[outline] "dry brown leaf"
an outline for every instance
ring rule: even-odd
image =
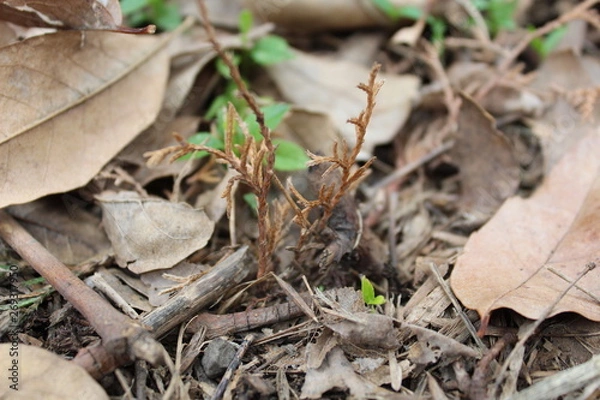
[[[461,210],[479,216],[489,216],[494,213],[503,201],[515,193],[519,182],[519,166],[510,144],[502,132],[498,131],[495,127],[495,122],[492,117],[467,96],[463,96],[463,102],[458,119],[458,132],[455,144],[450,151],[452,159],[458,165],[461,185]]]
[[[116,253],[116,260],[120,267],[125,267],[138,274],[154,270],[170,268],[197,250],[204,247],[212,235],[214,228],[214,222],[210,220],[202,210],[197,210],[185,203],[172,203],[159,198],[141,198],[137,193],[124,191],[119,193],[105,192],[97,196],[103,211],[103,225]]]
[[[34,399],[55,400],[108,400],[109,398],[100,385],[81,367],[64,359],[59,356],[44,349],[23,344],[14,345],[4,342],[0,347],[0,368],[3,372],[4,377],[0,390],[0,398],[7,400],[30,400]],[[16,351],[15,356],[10,355],[12,351]]]
[[[0,207],[27,202],[48,194],[67,191],[85,184],[119,151],[133,138],[153,121],[161,107],[169,64],[168,54],[163,49],[171,37],[134,36],[102,31],[85,32],[62,31],[54,34],[35,37],[0,49],[0,94],[0,106],[4,115],[0,124]]]
[[[118,0],[63,0],[59,2],[53,0],[0,0],[0,19],[19,25],[63,29],[105,29],[114,30],[118,29],[122,22],[121,8]]]
[[[287,100],[306,109],[327,114],[337,129],[348,142],[353,144],[355,140],[354,126],[346,122],[349,118],[359,114],[364,107],[365,101],[364,93],[354,87],[369,75],[369,68],[348,62],[319,57],[296,51],[294,59],[268,67],[268,71]],[[418,97],[419,79],[412,75],[402,75],[380,74],[378,78],[385,82],[376,99],[377,105],[374,111],[362,149],[361,158],[367,158],[376,145],[389,143],[407,119],[412,107],[412,102]]]
[[[579,111],[563,96],[559,96],[549,110],[540,118],[530,122],[532,130],[540,139],[542,147],[545,165],[545,173],[549,172],[568,149],[589,132],[596,129],[598,121],[585,121]],[[537,89],[547,92],[556,97],[555,89],[564,92],[573,92],[577,90],[591,88],[600,81],[600,73],[594,73],[593,69],[589,68],[590,62],[585,62],[571,51],[562,51],[550,55],[537,72],[537,78],[533,85]],[[592,116],[600,116],[600,101],[597,100]]]
[[[324,324],[342,338],[356,346],[366,348],[372,348],[388,350],[396,349],[400,346],[397,336],[397,332],[393,325],[393,320],[387,316],[370,312],[361,312],[353,314],[354,320],[343,320],[336,322],[325,322]]]
[[[108,254],[111,247],[107,237],[100,226],[100,218],[85,210],[87,203],[69,194],[65,194],[59,197],[49,197],[25,204],[8,207],[8,212],[16,218],[31,234],[35,238],[43,244],[46,249],[67,265],[77,265],[92,258],[99,259]]]
[[[322,364],[317,368],[309,368],[306,373],[305,381],[302,387],[300,398],[307,399],[322,399],[324,393],[335,388],[342,390],[349,390],[351,395],[355,398],[393,398],[393,393],[387,391],[377,386],[356,373],[352,366],[346,358],[342,349],[338,347],[335,347],[328,352]],[[313,345],[306,349],[309,354],[313,351],[318,351]]]
[[[414,325],[406,324],[402,326],[411,329],[418,338],[418,342],[411,347],[409,353],[409,359],[416,364],[426,365],[430,363],[434,363],[438,361],[442,358],[447,361],[453,357],[461,356],[469,358],[477,358],[482,355],[475,350],[445,335],[432,330]]]
[[[245,6],[251,9],[254,14],[266,21],[273,22],[280,26],[298,31],[310,32],[322,30],[341,29],[345,30],[354,28],[390,25],[392,21],[371,1],[357,0],[331,0],[326,2],[310,0],[280,1],[244,0]],[[426,5],[424,0],[390,0],[396,7],[411,6],[422,8]]]
[[[471,236],[451,275],[451,285],[457,296],[466,307],[477,310],[483,318],[488,317],[491,311],[501,308],[510,308],[532,320],[544,315],[546,310],[584,269],[587,263],[597,263],[600,252],[600,242],[598,233],[600,200],[600,157],[600,131],[596,130],[572,147],[534,194],[528,200],[517,197],[507,200],[491,220],[479,231]],[[600,293],[600,268],[595,268],[580,280],[577,288],[572,288],[547,316],[551,316],[563,312],[575,312],[595,321],[600,321],[600,305],[597,298]]]

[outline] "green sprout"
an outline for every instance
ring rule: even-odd
[[[165,31],[169,31],[173,30],[183,21],[177,5],[171,4],[164,0],[121,0],[121,11],[129,26],[141,26],[149,24],[153,24],[157,26],[159,30]]]
[[[232,104],[242,119],[250,135],[258,142],[263,140],[255,115],[245,101],[237,95],[238,89],[231,77],[228,69],[221,59],[217,59],[215,65],[217,70],[226,81],[224,91],[212,101],[205,115],[205,120],[215,120],[213,132],[202,131],[193,135],[187,140],[193,144],[200,144],[220,150],[225,148],[225,135],[227,131],[226,120],[226,110],[228,103]],[[234,55],[233,60],[236,66],[248,61],[260,66],[272,65],[292,58],[293,54],[284,38],[274,35],[268,35],[251,44],[248,39],[248,35],[253,23],[252,14],[245,9],[240,15],[238,24],[241,36],[248,49]],[[292,142],[274,137],[273,142],[275,146],[275,160],[274,169],[280,171],[291,171],[304,169],[309,158],[302,147]],[[265,118],[265,125],[272,131],[278,127],[288,113],[291,108],[289,104],[277,102],[264,98],[258,100],[264,104],[260,108]],[[239,147],[243,145],[245,138],[242,128],[236,125],[233,137],[233,143]],[[202,151],[180,158],[183,160],[192,158],[201,158],[207,156],[207,152]]]
[[[562,26],[552,31],[545,36],[536,38],[531,42],[531,46],[542,58],[546,58],[558,45],[568,30],[566,26]],[[530,27],[528,28],[531,32],[536,29],[535,27]]]
[[[363,275],[361,275],[361,290],[364,302],[370,306],[375,306],[384,304],[386,302],[385,297],[381,295],[375,296],[374,288],[371,282]]]
[[[424,17],[424,12],[421,8],[414,6],[399,6],[395,5],[389,0],[372,0],[374,5],[378,8],[389,18],[394,21],[401,19],[418,20]],[[447,24],[443,19],[430,15],[426,15],[425,20],[431,32],[431,41],[439,50],[441,53],[443,50],[443,42],[445,34],[447,30]]]
[[[492,35],[496,35],[499,31],[504,30],[510,31],[516,29],[517,25],[514,17],[518,4],[517,0],[473,0],[475,7],[482,12],[488,28]]]

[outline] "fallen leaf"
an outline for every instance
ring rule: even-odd
[[[125,35],[113,32],[97,31],[83,33],[72,31],[62,31],[54,34],[35,37],[0,49],[0,94],[0,105],[4,115],[0,124],[0,207],[27,202],[48,194],[67,191],[85,184],[119,151],[142,130],[151,124],[160,109],[169,68],[169,57],[164,48],[172,36],[158,37]]]
[[[451,275],[451,285],[456,295],[466,307],[477,310],[482,318],[488,318],[491,311],[501,308],[510,308],[528,318],[536,319],[543,315],[548,317],[564,312],[575,312],[595,321],[600,321],[600,305],[597,298],[600,293],[600,267],[591,271],[573,287],[546,316],[545,311],[565,290],[569,285],[585,268],[587,263],[597,263],[600,252],[600,240],[598,231],[600,212],[600,159],[597,155],[600,151],[600,132],[596,129],[569,150],[534,194],[528,199],[514,197],[506,201],[491,220],[479,231],[470,237]]]
[[[361,312],[353,315],[355,319],[351,320],[342,320],[338,322],[325,322],[324,324],[330,329],[336,333],[343,339],[358,347],[382,349],[386,350],[397,349],[400,345],[397,336],[397,332],[393,325],[393,320],[389,317],[384,315],[367,312]]]
[[[87,203],[80,199],[67,194],[58,197],[51,197],[21,205],[11,206],[6,210],[12,215],[49,251],[65,264],[70,265],[77,265],[92,258],[99,259],[110,252],[110,243],[100,226],[100,218],[85,210]]]
[[[391,19],[372,2],[357,0],[351,1],[343,0],[323,2],[315,2],[311,0],[277,1],[245,0],[245,5],[257,16],[266,21],[273,22],[279,26],[298,31],[311,32],[322,30],[344,30],[377,26],[387,26],[392,23]],[[397,7],[410,6],[421,8],[425,7],[425,0],[391,0],[392,4]]]
[[[133,272],[138,274],[154,270],[170,268],[197,250],[204,247],[212,235],[214,228],[214,222],[210,220],[202,210],[197,210],[185,203],[172,203],[159,198],[141,198],[137,193],[124,191],[119,193],[105,192],[96,197],[103,211],[103,224],[116,254],[116,260],[119,266],[126,267]]]
[[[589,89],[600,81],[600,77],[589,68],[589,62],[585,62],[578,56],[571,51],[564,51],[551,54],[536,73],[537,78],[533,85],[536,89],[548,92],[548,82],[552,82],[552,92],[548,95],[554,97],[552,106],[541,118],[530,121],[531,130],[539,137],[542,147],[544,159],[544,171],[547,175],[568,149],[576,143],[591,130],[595,130],[597,126],[597,121],[585,121],[581,118],[581,114],[562,96],[557,97],[556,90],[570,92],[581,89]],[[592,116],[600,116],[600,102],[596,102]]]
[[[0,398],[8,400],[40,399],[49,400],[108,400],[109,398],[100,385],[81,367],[64,359],[59,356],[44,349],[20,343],[16,344],[16,338],[14,344],[6,343],[0,344],[0,368],[3,372],[4,377],[3,382],[0,386]],[[15,356],[9,356],[10,352],[15,352]]]
[[[432,363],[438,362],[443,356],[446,361],[453,357],[461,356],[469,358],[477,358],[481,356],[479,352],[469,347],[450,337],[432,330],[414,325],[406,324],[402,327],[410,328],[417,337],[419,341],[410,347],[408,358],[416,364],[426,365]]]
[[[287,100],[303,108],[327,114],[337,129],[350,144],[355,144],[355,133],[354,126],[347,123],[348,119],[359,114],[365,105],[365,94],[355,87],[369,75],[369,68],[348,62],[319,57],[296,51],[295,57],[291,60],[268,67],[268,71]],[[376,104],[361,153],[361,159],[367,159],[376,145],[389,143],[407,119],[412,107],[412,102],[418,97],[419,79],[412,75],[396,75],[381,73],[377,78],[385,82],[376,99]]]
[[[102,29],[117,30],[122,22],[121,8],[118,0],[65,0],[58,2],[51,0],[0,0],[0,19],[19,25],[63,29]]]
[[[305,381],[302,387],[300,398],[317,399],[323,398],[323,394],[331,389],[349,390],[351,395],[355,398],[393,398],[393,393],[389,392],[384,389],[378,387],[355,372],[352,366],[346,358],[342,349],[338,347],[335,347],[328,352],[322,364],[317,368],[309,368],[306,373]],[[311,349],[306,349],[309,353]]]
[[[463,211],[479,216],[488,217],[495,212],[505,199],[511,196],[515,193],[519,183],[519,166],[510,144],[502,132],[496,129],[494,119],[467,96],[462,96],[463,103],[458,118],[458,130],[455,143],[450,152],[450,156],[459,169],[459,176],[461,187],[461,199],[460,206]]]

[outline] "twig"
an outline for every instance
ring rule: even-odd
[[[498,356],[503,349],[507,346],[515,343],[518,339],[515,333],[508,332],[494,344],[494,346],[480,359],[474,372],[469,386],[468,397],[473,400],[480,400],[488,398],[487,391],[487,382],[486,377],[488,373],[490,365]]]
[[[204,307],[215,302],[222,295],[224,291],[242,280],[250,273],[250,269],[243,263],[248,247],[243,247],[225,259],[218,263],[207,273],[181,291],[162,305],[144,316],[141,322],[150,331],[145,331],[149,335],[160,338],[181,323],[187,321],[195,315]],[[112,357],[105,346],[96,345],[81,350],[73,361],[88,371],[93,377],[98,378],[110,372],[125,362]]]
[[[429,265],[431,271],[434,276],[446,295],[454,306],[456,311],[461,319],[465,325],[471,336],[482,352],[487,351],[487,347],[478,335],[472,323],[462,310],[461,306],[448,285],[441,275],[439,270],[435,264],[432,261]]]
[[[216,390],[211,399],[214,400],[220,400],[223,396],[230,382],[231,378],[241,363],[241,359],[247,350],[254,340],[254,335],[248,334],[244,339],[235,355],[234,359],[230,363]]]
[[[135,321],[116,310],[96,292],[86,285],[69,270],[66,266],[50,253],[5,211],[0,210],[0,236],[51,285],[86,318],[100,336],[107,353],[114,359],[121,363],[130,362],[137,358],[141,358],[155,365],[163,361],[163,347],[151,337],[148,331]]]

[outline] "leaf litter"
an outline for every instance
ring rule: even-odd
[[[181,9],[205,22],[154,37],[93,30],[89,28],[125,32],[117,2],[72,2],[83,9],[74,22],[44,2],[30,2],[35,13],[6,13],[26,9],[11,0],[0,4],[0,18],[30,26],[35,16],[73,30],[45,33],[8,24],[7,36],[17,41],[0,48],[4,69],[4,124],[0,136],[0,229],[2,262],[0,334],[3,342],[31,342],[71,357],[95,378],[113,373],[123,384],[104,383],[104,391],[123,395],[136,379],[136,397],[191,398],[441,398],[594,398],[598,390],[594,355],[599,351],[600,294],[597,249],[598,100],[599,64],[588,46],[598,46],[596,1],[588,0],[561,9],[558,2],[516,2],[510,20],[499,19],[499,2],[474,3],[373,1],[365,9],[351,1],[332,15],[330,5],[308,7],[302,2],[247,2],[256,25],[239,22],[239,4],[227,9],[207,0],[213,23],[230,31],[215,31],[206,21],[204,2],[180,1]],[[13,239],[16,223],[23,226],[52,253],[69,266],[88,283],[145,328],[170,353],[163,370],[149,365],[153,381],[111,372],[136,357],[156,362],[134,337],[126,340],[133,352],[126,359],[109,343],[101,315],[84,319],[58,299],[49,303],[50,288],[26,267],[11,273],[12,265],[25,266],[12,249],[45,275],[27,248]],[[259,64],[248,70],[244,53],[273,29],[293,46],[293,59],[271,64],[269,46],[260,48]],[[276,171],[275,146],[283,137],[301,144],[311,157],[307,172]],[[223,377],[204,374],[211,354],[208,343],[218,337],[242,347],[222,363],[229,366]],[[271,129],[260,122],[270,98],[293,106],[280,125]],[[186,142],[197,131],[223,134],[223,148]],[[209,108],[223,92],[234,105],[210,117]],[[550,39],[561,25],[567,26],[563,42],[553,52]],[[95,339],[86,322],[102,331],[103,342],[94,347],[85,347]],[[361,273],[374,284],[367,297],[359,291]],[[536,25],[536,30],[501,27],[506,22]],[[15,304],[23,311],[15,321],[7,311]],[[77,310],[87,310],[60,286]],[[27,360],[42,358],[20,346]],[[257,117],[250,127],[244,107]],[[65,368],[55,373],[75,377],[77,373]],[[278,58],[286,46],[277,38]],[[26,333],[15,340],[14,325]],[[198,151],[209,151],[210,157],[196,158]],[[377,29],[378,37],[357,27]],[[223,78],[221,61],[231,73]],[[367,68],[377,59],[384,67]],[[397,36],[384,27],[399,28]],[[188,152],[192,159],[176,160]]]

